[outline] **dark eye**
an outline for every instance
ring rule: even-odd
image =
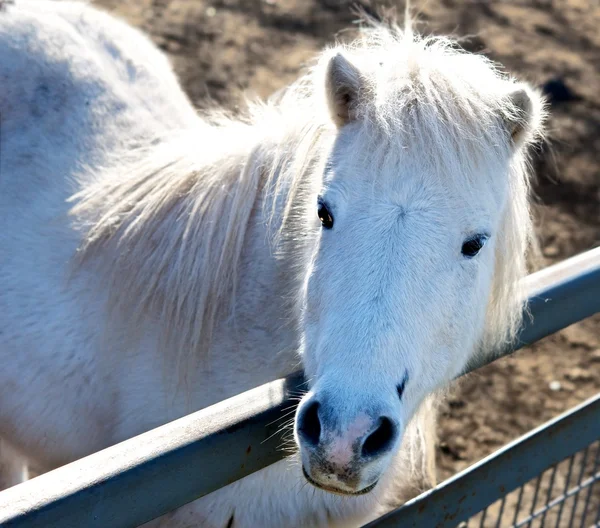
[[[461,251],[463,255],[468,258],[472,258],[476,256],[480,251],[483,247],[488,238],[487,235],[480,234],[475,236],[468,239],[463,243]]]
[[[334,222],[333,217],[329,209],[325,203],[321,199],[318,202],[318,216],[322,224],[325,229],[331,229]]]

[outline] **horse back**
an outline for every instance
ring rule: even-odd
[[[165,56],[141,33],[122,22],[87,5],[74,2],[55,2],[35,0],[17,0],[0,11],[0,138],[1,166],[0,185],[7,185],[7,178],[16,177],[21,193],[27,183],[38,189],[50,183],[56,187],[58,176],[62,176],[66,185],[85,178],[85,173],[107,164],[107,160],[173,130],[193,124],[197,118],[188,100],[182,91]]]

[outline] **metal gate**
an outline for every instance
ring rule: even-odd
[[[464,528],[471,526],[488,527],[512,527],[516,528],[531,527],[564,527],[583,528],[598,527],[600,520],[600,486],[593,487],[600,478],[600,442],[596,441],[579,452],[556,464],[537,477],[486,509],[469,521],[462,523]]]
[[[437,528],[447,527],[516,528],[526,527],[585,528],[596,527],[600,521],[600,484],[594,486],[600,477],[600,393],[593,398],[527,434],[433,489],[412,500],[397,510],[368,525],[368,527]]]

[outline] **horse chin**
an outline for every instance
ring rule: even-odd
[[[310,477],[303,465],[302,467],[302,471],[305,478],[310,484],[318,489],[337,495],[342,496],[359,496],[367,494],[375,488],[379,481],[377,480],[371,484],[360,490],[356,491],[352,491],[344,490],[321,484],[316,481]]]

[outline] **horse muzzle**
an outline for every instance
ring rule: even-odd
[[[399,422],[393,418],[391,412],[382,413],[372,409],[368,410],[362,409],[355,413],[349,412],[347,406],[337,411],[324,396],[311,395],[301,403],[296,416],[295,435],[300,451],[304,476],[313,486],[329,492],[346,495],[360,495],[368,493],[374,488],[389,464],[395,448],[399,444],[400,430]]]

